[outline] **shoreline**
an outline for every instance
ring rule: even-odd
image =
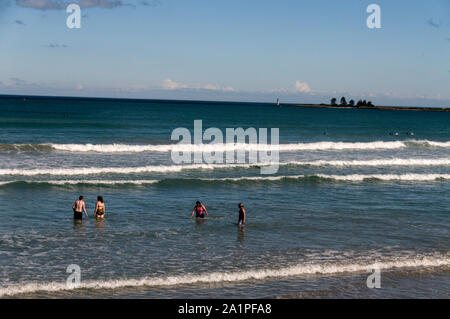
[[[325,104],[280,104],[280,107],[296,107],[319,108],[343,109],[360,109],[383,110],[406,111],[421,111],[442,112],[450,112],[450,108],[440,107],[415,107],[383,106],[342,106],[336,105],[336,106]]]

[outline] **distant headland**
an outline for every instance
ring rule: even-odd
[[[233,105],[239,104],[272,106],[275,103],[265,102],[231,101],[197,100],[160,99],[131,98],[91,97],[61,96],[27,95],[20,95],[0,94],[0,100],[12,100],[16,102],[23,103],[46,100],[59,100],[85,102],[116,102],[139,103],[179,104],[177,103],[190,104],[210,104]],[[336,98],[332,98],[329,104],[323,103],[318,104],[306,103],[301,104],[297,103],[280,103],[279,98],[275,105],[281,107],[301,107],[316,108],[359,109],[397,110],[406,111],[422,111],[445,112],[450,112],[450,107],[422,107],[400,106],[382,106],[374,105],[371,101],[361,100],[355,101],[351,100],[347,103],[345,97],[342,97],[338,105]]]
[[[326,108],[330,108],[347,109],[351,108],[358,109],[371,109],[384,110],[417,111],[422,111],[445,112],[450,112],[450,108],[442,107],[422,107],[400,106],[379,106],[375,105],[370,101],[363,100],[359,100],[356,102],[352,99],[347,102],[346,97],[341,97],[339,105],[336,98],[332,98],[329,104],[322,103],[320,104],[282,104],[279,106],[300,107],[307,107]]]

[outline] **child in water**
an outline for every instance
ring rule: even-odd
[[[245,224],[246,214],[244,207],[245,206],[241,203],[240,202],[238,206],[239,208],[239,217],[238,224],[239,226],[243,226]]]
[[[197,200],[196,205],[193,210],[191,215],[191,219],[193,217],[194,213],[196,213],[196,217],[199,218],[204,218],[208,216],[207,210],[206,209],[204,205],[199,201],[198,202]]]

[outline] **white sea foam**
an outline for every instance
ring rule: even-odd
[[[91,289],[95,290],[112,289],[117,289],[127,287],[162,287],[201,283],[209,283],[236,282],[250,280],[263,280],[273,278],[280,278],[307,275],[323,274],[327,275],[351,272],[365,272],[375,264],[382,270],[386,270],[404,268],[408,269],[413,268],[426,268],[450,266],[450,258],[445,255],[436,257],[423,257],[399,258],[395,260],[351,263],[337,263],[311,264],[303,263],[287,267],[281,267],[270,269],[259,269],[234,272],[214,272],[197,275],[198,274],[190,274],[175,276],[153,277],[145,277],[138,279],[120,279],[100,281],[101,280],[83,280],[77,288],[68,287],[66,283],[57,282],[39,283],[24,283],[0,288],[0,297],[29,293],[42,292],[50,293],[76,289]]]
[[[127,174],[150,173],[162,173],[179,172],[183,170],[196,169],[215,169],[223,167],[228,167],[228,165],[222,164],[209,165],[207,164],[195,164],[191,165],[170,165],[130,167],[96,167],[74,168],[59,168],[37,169],[0,169],[0,175],[13,175],[26,176],[43,175],[66,176],[92,175],[99,174]]]
[[[151,173],[164,173],[179,172],[183,170],[194,170],[203,169],[208,170],[238,168],[249,168],[270,165],[272,163],[257,163],[253,164],[202,164],[180,165],[170,165],[130,167],[98,167],[64,168],[30,169],[0,169],[0,175],[8,175],[29,176],[42,175],[65,176],[96,175],[97,174],[128,174]],[[307,165],[312,166],[367,166],[371,167],[382,166],[443,166],[450,165],[450,159],[446,158],[435,159],[395,158],[389,159],[361,160],[339,160],[329,161],[325,160],[311,161],[299,161],[281,162],[278,166],[285,166],[289,165],[294,166],[303,166]]]
[[[160,182],[160,180],[47,180],[49,181],[43,180],[27,180],[29,181],[23,180],[25,181],[6,181],[0,182],[0,185],[6,185],[15,183],[20,182],[31,184],[41,184],[64,185],[77,185],[81,184],[96,185],[121,185],[130,184],[139,185],[154,184]]]
[[[425,181],[446,180],[450,180],[450,174],[361,174],[339,175],[315,174],[317,175],[296,175],[274,176],[260,176],[238,177],[214,178],[198,178],[178,179],[146,180],[52,180],[6,181],[0,182],[0,186],[21,182],[31,184],[71,185],[149,185],[172,180],[177,181],[190,180],[199,180],[209,182],[235,182],[237,183],[243,181],[273,181],[288,180],[305,179],[317,177],[320,178],[340,181],[361,182],[366,180],[373,179],[384,181]]]
[[[370,174],[366,175],[362,174],[340,175],[331,175],[317,174],[317,176],[323,178],[336,180],[341,181],[363,181],[369,179],[374,179],[386,181],[396,181],[394,180],[403,181],[432,181],[442,179],[450,180],[450,174]]]
[[[441,142],[431,141],[424,140],[422,141],[414,141],[418,144],[427,145],[427,144],[432,146],[445,148],[449,148],[450,146],[450,141],[445,142]]]
[[[261,181],[273,181],[287,179],[300,179],[312,177],[317,177],[341,181],[362,181],[370,179],[376,179],[386,181],[394,180],[405,181],[431,181],[439,179],[450,179],[450,174],[366,174],[336,175],[317,174],[315,175],[302,175],[280,176],[256,177],[246,177],[230,178],[208,179],[201,179],[205,180],[238,181],[252,180]]]
[[[450,158],[427,159],[421,158],[389,158],[387,159],[361,160],[334,160],[330,161],[324,160],[298,162],[300,161],[293,161],[285,163],[280,163],[280,165],[290,165],[299,165],[322,166],[441,166],[450,165]]]
[[[275,145],[267,144],[251,144],[245,143],[223,144],[177,144],[155,145],[138,145],[116,144],[41,144],[51,147],[56,150],[70,152],[89,152],[112,153],[160,152],[182,151],[185,152],[222,152],[234,150],[259,151],[265,151],[278,150],[283,152],[302,151],[331,150],[352,150],[395,149],[418,146],[429,146],[445,148],[450,147],[450,141],[442,142],[423,140],[411,140],[407,141],[384,141],[362,142],[332,142],[326,141],[306,143],[295,143]]]
[[[48,152],[53,150],[65,152],[77,152],[82,153],[86,152],[107,153],[130,153],[153,152],[169,152],[173,151],[184,152],[220,152],[241,150],[250,151],[266,151],[277,150],[283,152],[308,151],[335,150],[365,150],[388,149],[399,149],[411,147],[425,147],[450,148],[450,141],[438,142],[440,141],[418,140],[406,140],[404,141],[384,141],[362,142],[337,142],[325,141],[302,143],[291,143],[275,145],[265,144],[231,143],[205,144],[147,144],[143,145],[123,144],[61,144],[54,143],[36,144],[0,144],[0,151],[8,151],[25,152],[29,151],[38,152]]]

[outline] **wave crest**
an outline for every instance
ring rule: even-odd
[[[365,272],[375,265],[382,269],[386,270],[406,268],[426,268],[450,266],[450,259],[447,255],[438,257],[416,257],[385,261],[380,261],[373,263],[338,263],[308,264],[304,263],[282,268],[272,269],[260,269],[235,272],[214,272],[200,275],[190,274],[178,276],[150,277],[146,277],[138,279],[122,279],[102,281],[97,280],[82,281],[78,287],[71,287],[64,283],[57,282],[43,283],[27,283],[0,288],[0,297],[17,295],[21,294],[39,292],[57,292],[75,289],[92,289],[96,290],[105,289],[118,289],[128,287],[163,287],[189,284],[206,283],[237,282],[249,280],[263,280],[271,278],[280,278],[307,275],[327,275],[343,273],[350,273]]]
[[[0,144],[0,151],[25,152],[47,152],[54,151],[82,153],[88,152],[105,153],[130,153],[153,152],[220,152],[244,150],[247,151],[268,151],[277,150],[281,152],[310,151],[335,150],[365,150],[388,149],[398,149],[412,147],[427,147],[450,148],[450,141],[441,142],[437,141],[421,140],[409,140],[407,141],[384,141],[362,142],[337,142],[325,141],[305,143],[294,143],[274,145],[268,144],[228,143],[210,144],[163,144],[159,145],[155,144],[140,145],[122,144],[59,144],[55,143],[33,144]]]
[[[255,163],[253,164],[201,164],[179,165],[160,165],[132,167],[103,167],[59,168],[35,169],[0,169],[0,175],[34,176],[39,175],[66,176],[92,175],[105,174],[128,174],[151,173],[164,173],[179,172],[185,170],[203,170],[226,169],[241,168],[245,169],[271,165],[276,165],[276,163]],[[392,158],[392,159],[359,160],[345,161],[328,161],[324,160],[312,161],[298,161],[282,162],[277,165],[281,166],[367,166],[371,167],[382,166],[443,166],[450,165],[450,159],[445,158],[437,159]]]
[[[54,180],[4,181],[0,182],[0,186],[15,185],[20,185],[24,184],[31,185],[35,184],[40,185],[44,184],[60,186],[69,185],[81,186],[85,185],[104,186],[150,185],[155,184],[183,184],[181,183],[191,184],[197,182],[222,183],[227,182],[235,183],[244,182],[262,182],[298,180],[309,181],[329,181],[327,180],[354,182],[362,182],[370,180],[389,181],[427,181],[450,180],[450,174],[367,174],[335,175],[317,174],[315,175],[299,175],[277,176],[267,176],[263,177],[259,176],[215,178],[191,178],[179,179],[177,178],[156,180]]]
[[[267,151],[276,150],[284,152],[294,151],[317,150],[335,150],[358,149],[393,149],[406,147],[405,143],[401,142],[384,142],[379,141],[375,142],[362,143],[358,142],[353,143],[349,142],[326,142],[306,143],[284,144],[275,145],[267,144],[229,143],[207,144],[180,144],[158,145],[137,145],[113,144],[50,144],[53,149],[61,151],[74,152],[89,152],[112,153],[122,152],[124,153],[147,152],[220,152],[244,150],[247,151]]]

